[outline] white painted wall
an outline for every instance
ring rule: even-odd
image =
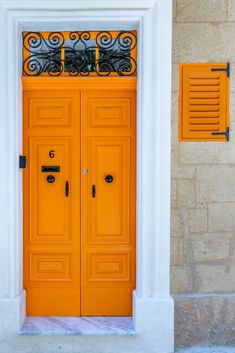
[[[121,29],[138,29],[138,93],[137,126],[138,140],[137,163],[137,287],[133,296],[134,316],[137,336],[113,338],[106,337],[98,338],[89,338],[89,342],[83,337],[73,338],[76,350],[89,348],[90,353],[95,352],[102,347],[102,352],[130,352],[169,353],[173,351],[173,302],[169,294],[170,220],[170,142],[171,128],[170,124],[171,70],[171,26],[172,0],[76,0],[62,0],[8,1],[0,0],[0,39],[2,44],[0,94],[0,150],[5,152],[0,154],[1,171],[0,178],[0,243],[0,317],[0,338],[12,347],[13,342],[20,347],[26,347],[32,340],[25,338],[17,338],[16,331],[24,319],[25,307],[25,294],[22,288],[22,173],[18,168],[18,157],[22,150],[21,132],[22,128],[21,87],[21,31],[26,30],[44,30]],[[34,345],[53,341],[56,347],[58,341],[48,338],[33,338]],[[46,345],[42,353],[50,352]],[[68,338],[61,338],[63,344]]]

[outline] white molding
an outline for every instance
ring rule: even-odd
[[[88,29],[116,29],[121,27],[127,29],[137,28],[139,37],[138,52],[138,84],[137,131],[138,135],[137,162],[137,287],[133,298],[136,329],[138,333],[146,342],[146,347],[152,347],[151,352],[169,353],[173,351],[173,303],[169,291],[170,241],[170,139],[171,132],[170,119],[171,63],[171,22],[172,0],[76,0],[58,0],[12,1],[0,0],[0,35],[3,51],[0,60],[1,65],[0,100],[1,107],[0,116],[0,149],[6,152],[0,154],[1,171],[0,189],[1,193],[0,206],[0,266],[0,305],[3,297],[13,301],[20,296],[19,305],[19,316],[24,308],[22,296],[22,176],[18,166],[18,157],[21,152],[22,109],[21,96],[21,38],[20,34],[22,30],[56,30]],[[21,321],[25,315],[21,314]]]

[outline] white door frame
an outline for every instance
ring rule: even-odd
[[[21,95],[22,47],[21,34],[23,30],[71,30],[138,29],[138,37],[137,144],[137,286],[133,296],[135,328],[138,334],[148,337],[148,343],[153,342],[154,352],[173,352],[173,302],[170,296],[169,283],[170,253],[170,166],[171,106],[171,42],[172,20],[172,0],[13,0],[0,0],[0,39],[1,43],[0,68],[0,164],[1,168],[0,185],[0,316],[7,319],[9,331],[18,329],[25,317],[25,295],[22,284],[22,172],[18,167],[18,157],[22,151],[22,99]]]

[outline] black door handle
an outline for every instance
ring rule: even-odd
[[[95,198],[96,196],[96,186],[94,185],[92,185],[92,198]]]
[[[69,183],[70,182],[66,181],[65,186],[65,196],[68,197],[69,195]]]

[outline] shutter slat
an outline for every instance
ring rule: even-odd
[[[211,140],[216,141],[225,141],[226,137],[223,135],[213,135],[212,132],[224,132],[228,126],[228,91],[229,85],[227,76],[224,71],[219,71],[213,72],[211,68],[226,68],[227,64],[218,63],[213,64],[181,64],[180,81],[180,115],[179,136],[181,141],[207,141]]]
[[[208,125],[213,124],[219,124],[219,119],[217,118],[211,118],[207,119],[203,118],[193,118],[191,119],[190,120],[190,125],[200,124],[204,124]]]
[[[210,99],[215,98],[219,98],[220,96],[219,92],[204,92],[198,91],[200,92],[190,92],[190,98],[206,98]]]
[[[205,79],[207,80],[201,79],[190,79],[190,85],[193,86],[219,86],[220,82],[220,80],[216,79]]]
[[[218,85],[216,86],[190,86],[190,91],[193,92],[219,92],[219,90],[220,90]]]
[[[204,124],[206,125],[193,125],[190,127],[190,131],[193,131],[191,132],[195,131],[199,132],[200,131],[219,131],[219,126],[217,125],[208,125]]]
[[[213,118],[217,117],[217,119],[220,115],[218,111],[216,113],[216,111],[214,112],[190,112],[189,114],[189,118]]]
[[[190,99],[189,104],[190,102],[190,106],[195,105],[219,105],[220,102],[219,99],[214,99],[201,98],[197,99]]]

